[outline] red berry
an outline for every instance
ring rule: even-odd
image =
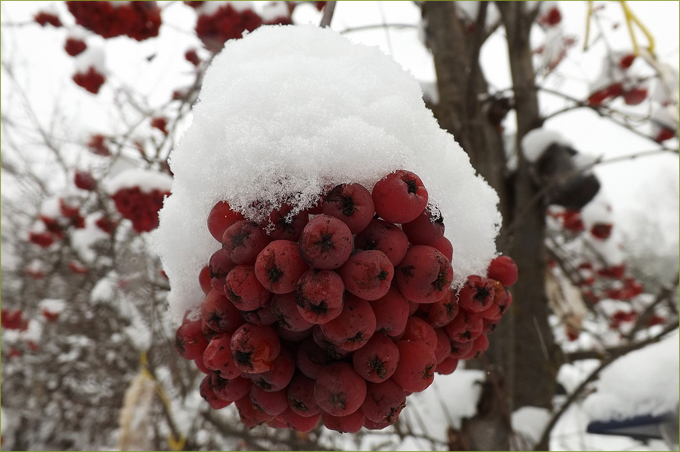
[[[636,57],[636,55],[634,54],[629,54],[625,55],[620,59],[618,64],[621,68],[626,69],[630,68]]]
[[[597,223],[592,226],[590,231],[593,236],[601,240],[605,240],[610,237],[613,225],[609,223]]]
[[[391,424],[397,419],[401,411],[406,405],[404,390],[396,383],[392,379],[379,383],[368,383],[366,397],[364,402],[361,408],[367,419],[374,422]]]
[[[375,422],[368,419],[366,419],[364,425],[365,428],[369,430],[381,430],[391,425],[392,425],[392,423],[386,422]]]
[[[391,379],[400,386],[403,390],[411,392],[420,392],[427,388],[432,382],[434,377],[434,372],[437,364],[433,349],[424,342],[420,341],[411,342],[402,340],[396,344],[399,349],[400,359],[397,368]]]
[[[223,247],[232,261],[237,264],[244,264],[253,265],[258,255],[269,243],[269,239],[262,229],[258,227],[257,223],[246,220],[240,220],[228,227],[222,238]]]
[[[295,293],[295,301],[299,311],[303,318],[308,322],[316,324],[325,323],[339,316],[342,312],[343,304],[344,285],[341,278],[337,273],[327,270],[309,270],[300,277]]]
[[[185,59],[195,66],[197,66],[200,64],[201,60],[198,55],[195,49],[191,49],[186,51],[184,55]]]
[[[254,405],[249,395],[246,395],[235,402],[241,421],[247,428],[251,429],[262,423],[272,420],[274,416],[268,414],[261,410],[258,406]]]
[[[297,332],[291,331],[281,327],[278,325],[274,325],[275,330],[281,339],[292,343],[299,342],[310,336],[312,333],[312,328],[303,331]]]
[[[271,303],[269,302],[255,310],[251,311],[241,311],[240,313],[243,319],[247,322],[251,324],[259,326],[268,325],[272,325],[276,322],[276,318],[271,310]]]
[[[255,273],[259,282],[272,293],[279,294],[283,294],[293,292],[300,278],[309,268],[300,255],[299,249],[297,243],[286,240],[276,240],[267,245],[258,255],[255,264]]]
[[[366,393],[366,381],[356,373],[350,364],[342,362],[338,362],[329,365],[323,368],[314,386],[314,395],[318,404],[325,412],[335,416],[346,416],[351,414],[358,410],[365,399]]]
[[[647,97],[648,93],[647,89],[643,88],[635,88],[623,94],[624,102],[628,105],[638,105],[644,101]]]
[[[275,228],[268,234],[272,240],[287,240],[295,242],[299,240],[303,230],[309,221],[309,216],[307,211],[302,211],[295,215],[290,214],[292,207],[288,205],[284,205],[279,209],[272,212],[269,217],[269,223]]]
[[[231,404],[233,402],[226,400],[222,399],[218,397],[212,385],[211,381],[212,375],[206,375],[200,384],[200,388],[199,392],[202,398],[207,401],[211,408],[217,410],[221,409]]]
[[[404,334],[401,338],[401,340],[406,340],[414,342],[417,341],[424,341],[430,349],[435,350],[437,343],[437,335],[434,329],[426,322],[422,319],[417,317],[410,317],[407,322]]]
[[[38,245],[43,248],[47,248],[54,243],[54,239],[51,234],[45,233],[38,233],[30,232],[29,235],[29,240],[30,242]]]
[[[351,355],[352,352],[349,350],[345,350],[338,347],[327,338],[321,329],[321,325],[315,325],[312,329],[312,338],[317,345],[324,350],[335,360],[340,360],[347,357]]]
[[[62,23],[57,15],[42,11],[40,11],[34,15],[34,19],[40,26],[44,27],[48,24],[56,28],[61,27]]]
[[[518,271],[515,262],[508,256],[498,256],[492,260],[487,271],[487,277],[501,282],[504,286],[509,287],[516,283],[518,276]]]
[[[211,234],[217,241],[222,242],[222,238],[228,227],[229,227],[238,221],[244,220],[244,216],[240,213],[232,210],[227,202],[223,201],[219,201],[212,209],[207,220],[207,225]]]
[[[305,433],[310,431],[316,427],[320,418],[320,413],[307,417],[301,416],[289,408],[280,415],[281,418],[288,428],[300,432]]]
[[[364,346],[368,341],[375,331],[376,323],[375,316],[368,301],[364,300],[350,294],[345,300],[342,312],[339,316],[332,320],[321,325],[320,328],[325,338],[340,349],[348,351],[356,350]]]
[[[399,291],[409,300],[418,303],[433,303],[440,300],[446,296],[453,278],[453,271],[450,263],[445,256],[434,248],[427,246],[417,245],[411,247],[395,272],[395,277]]]
[[[288,404],[290,409],[297,414],[304,417],[310,417],[320,413],[321,409],[318,404],[314,395],[315,381],[298,372],[292,379],[288,387]]]
[[[271,303],[271,310],[278,323],[279,326],[293,332],[301,332],[309,329],[314,325],[307,321],[306,321],[298,309],[295,300],[295,296],[292,292],[285,294],[281,294],[273,296]]]
[[[507,299],[509,293],[505,287],[499,282],[489,278],[488,281],[493,287],[493,301],[489,307],[479,314],[485,319],[492,320],[500,319],[502,312],[506,307]]]
[[[250,394],[251,402],[258,408],[265,413],[274,416],[276,416],[284,412],[288,407],[287,390],[285,389],[273,392],[266,392],[261,388],[255,385],[253,385],[250,390]]]
[[[473,346],[473,341],[470,341],[463,343],[453,340],[450,341],[451,349],[450,357],[457,359],[462,359],[463,356],[467,355]]]
[[[203,357],[199,355],[199,357],[193,360],[197,368],[203,373],[207,375],[211,374],[214,372],[213,371],[206,367],[203,361]]]
[[[213,289],[224,293],[224,287],[228,273],[237,265],[231,261],[224,249],[221,249],[213,253],[209,261],[210,277],[210,283]]]
[[[665,127],[661,127],[656,136],[654,139],[656,142],[661,143],[666,140],[674,138],[676,135],[676,131],[670,129]]]
[[[375,213],[374,203],[370,192],[364,187],[358,184],[343,184],[337,186],[327,194],[322,206],[324,214],[340,219],[348,226],[352,234],[356,234],[362,231],[371,221]]]
[[[453,256],[453,250],[451,242],[445,237],[443,237],[432,246],[439,251],[450,261],[452,260]]]
[[[203,357],[203,362],[205,366],[223,379],[230,380],[240,376],[243,373],[237,368],[232,356],[230,349],[232,334],[228,333],[224,333],[213,337],[205,350]],[[236,400],[241,397],[236,397],[231,399],[227,398],[229,400]]]
[[[383,252],[394,266],[398,265],[404,257],[407,251],[409,244],[405,233],[398,227],[383,220],[373,219],[365,229],[356,235],[355,240],[355,248],[363,250],[377,250]]]
[[[341,276],[346,290],[355,295],[366,300],[376,300],[386,295],[390,287],[394,273],[394,268],[385,254],[376,250],[369,251],[359,251],[350,256],[346,263],[338,270],[339,275]]]
[[[425,209],[428,199],[428,193],[419,177],[413,173],[403,170],[399,170],[385,177],[376,183],[373,189],[372,195],[377,214],[386,221],[394,223],[407,223],[416,219]]]
[[[358,410],[349,415],[340,417],[323,412],[321,416],[324,426],[329,429],[337,431],[341,433],[356,433],[362,428],[365,420],[365,416],[361,410]]]
[[[440,328],[451,322],[457,315],[459,311],[459,304],[455,292],[450,288],[447,295],[441,300],[431,304],[425,304],[419,305],[420,316],[435,328]]]
[[[439,364],[446,358],[451,354],[451,344],[450,339],[446,333],[442,328],[437,328],[435,331],[437,339],[436,347],[435,347],[434,351],[437,362]]]
[[[466,360],[479,358],[483,352],[487,350],[489,346],[489,342],[487,337],[484,333],[474,340],[471,350],[462,358]]]
[[[391,377],[395,370],[399,361],[399,352],[397,346],[386,336],[382,334],[374,334],[365,346],[356,351],[352,356],[354,370],[363,378],[369,381],[378,383],[379,382],[385,381]]]
[[[425,209],[417,218],[412,221],[402,225],[402,229],[407,236],[409,241],[413,245],[426,245],[434,247],[444,236],[445,228],[443,218],[440,212],[429,209]]]
[[[235,331],[232,337],[231,344],[231,352],[237,367],[242,373],[260,373],[270,371],[273,367],[273,362],[278,356],[281,350],[279,338],[275,331],[269,326],[256,326],[248,324],[244,324]]]
[[[483,325],[483,319],[479,313],[471,313],[461,309],[459,313],[453,321],[444,327],[447,333],[452,340],[459,342],[469,342],[474,340],[482,333]]]
[[[286,349],[282,347],[281,352],[273,362],[271,370],[261,373],[251,375],[251,379],[253,383],[261,388],[265,391],[270,392],[279,391],[285,388],[290,382],[295,371],[295,365],[291,353]]]
[[[244,323],[243,319],[238,310],[224,295],[215,290],[211,290],[206,297],[201,305],[201,316],[204,323],[211,329],[216,332],[233,332]]]
[[[167,124],[167,120],[163,117],[153,117],[150,123],[151,127],[155,128],[159,130],[165,135],[169,134],[168,133],[167,128],[166,130]]]
[[[485,278],[476,275],[472,275],[467,278],[466,284],[459,290],[458,297],[460,307],[470,312],[481,312],[486,310],[493,304],[495,292],[491,283]]]
[[[105,82],[106,78],[93,67],[91,66],[84,72],[78,72],[72,76],[72,79],[76,84],[92,94],[97,94],[102,86]]]
[[[253,311],[266,304],[269,300],[271,296],[270,292],[260,284],[255,275],[255,271],[253,266],[243,265],[237,265],[229,274],[226,279],[225,288],[225,293],[230,301],[241,311]]]
[[[459,360],[452,357],[448,357],[438,364],[436,368],[436,372],[442,375],[448,375],[453,373],[456,369],[458,365]]]
[[[96,189],[97,185],[96,181],[90,172],[86,171],[76,171],[74,177],[74,183],[76,187],[83,190],[92,191]]]
[[[393,337],[403,333],[406,323],[408,319],[410,306],[408,302],[395,287],[391,287],[388,292],[384,296],[377,300],[371,301],[370,304],[376,319],[376,332],[382,333]]]
[[[240,399],[248,394],[249,394],[252,383],[249,379],[241,377],[236,377],[232,379],[225,379],[220,377],[216,372],[211,375],[211,384],[217,396],[224,400],[234,401]]]
[[[184,323],[176,330],[175,345],[176,349],[182,357],[188,360],[192,360],[202,355],[208,344],[208,342],[203,334],[201,326],[201,320]]]
[[[199,274],[199,283],[202,290],[205,294],[209,293],[212,289],[211,282],[210,269],[209,265],[202,268]]]
[[[483,320],[484,324],[483,328],[482,333],[483,334],[487,335],[492,333],[496,328],[499,322],[500,322],[500,318],[496,318],[498,319],[491,319],[493,320],[485,319]]]
[[[341,220],[327,215],[320,215],[311,220],[304,228],[299,241],[300,253],[303,259],[314,269],[321,269],[330,270],[338,268],[344,264],[350,256],[352,249],[353,240],[351,231]]]
[[[314,340],[310,337],[301,342],[296,352],[296,356],[295,361],[298,369],[306,376],[313,379],[317,379],[321,370],[327,365],[334,361],[333,357],[328,352],[317,345]]]

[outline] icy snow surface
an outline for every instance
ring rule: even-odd
[[[448,133],[442,130],[424,103],[418,82],[378,48],[355,44],[331,30],[314,27],[262,27],[243,39],[228,42],[207,71],[191,125],[171,154],[169,163],[175,176],[171,194],[160,213],[160,226],[153,238],[171,284],[170,307],[176,320],[187,310],[198,305],[203,297],[197,275],[219,245],[205,227],[207,216],[216,202],[224,200],[251,219],[260,219],[286,201],[294,203],[298,211],[315,204],[324,188],[347,182],[357,182],[371,189],[377,180],[400,168],[418,173],[446,220],[446,235],[453,244],[455,283],[461,283],[468,274],[483,273],[496,253],[494,242],[501,218],[496,206],[498,198],[494,190],[473,170],[467,155]]]
[[[527,133],[522,140],[522,148],[526,159],[532,162],[537,161],[543,153],[551,144],[556,143],[568,146],[573,145],[563,135],[558,132],[541,128],[537,128]]]
[[[660,342],[630,353],[619,359],[603,370],[597,383],[597,391],[584,401],[584,411],[594,420],[602,420],[625,419],[640,415],[659,415],[677,408],[679,396],[679,344],[677,334]]]
[[[551,416],[551,412],[544,408],[530,406],[526,406],[520,408],[512,413],[512,426],[514,431],[521,434],[533,447],[540,439],[544,429],[550,420]]]
[[[149,170],[139,169],[129,169],[121,172],[114,177],[107,181],[106,186],[107,191],[112,195],[121,189],[134,187],[138,186],[142,192],[149,193],[155,189],[162,192],[169,191],[172,184],[172,177],[167,174]]]

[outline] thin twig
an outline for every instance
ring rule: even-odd
[[[327,1],[323,11],[323,15],[319,26],[322,28],[328,28],[330,27],[337,1]]]

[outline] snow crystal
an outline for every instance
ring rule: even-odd
[[[65,300],[61,299],[43,299],[38,303],[39,308],[47,311],[54,314],[58,314],[62,312],[66,308],[66,304]]]
[[[169,162],[175,177],[171,194],[160,213],[160,227],[154,235],[155,245],[171,284],[170,307],[176,320],[188,309],[199,304],[203,296],[198,283],[198,273],[219,246],[206,229],[206,219],[215,202],[223,200],[253,220],[264,218],[268,210],[292,201],[297,212],[313,205],[326,187],[348,182],[361,183],[370,190],[379,179],[400,168],[416,172],[428,189],[432,202],[440,209],[447,224],[446,236],[453,243],[455,283],[460,284],[469,274],[483,274],[496,252],[494,242],[501,218],[496,206],[497,194],[474,170],[467,155],[448,133],[441,129],[430,111],[426,109],[418,82],[378,48],[356,44],[328,29],[272,26],[262,27],[241,40],[229,41],[207,71],[201,93],[193,112],[193,122],[171,154]]]
[[[641,415],[660,415],[669,411],[677,411],[679,396],[679,344],[677,334],[660,342],[630,353],[617,360],[601,372],[599,380],[596,384],[597,391],[585,400],[584,409],[591,419],[604,421],[626,419]]]
[[[531,446],[535,445],[540,439],[544,429],[547,425],[551,417],[551,412],[544,408],[529,406],[524,406],[513,412],[511,417],[512,427],[515,432],[520,434]]]
[[[98,73],[105,73],[105,56],[103,47],[89,44],[86,50],[79,54],[74,59],[74,61],[76,72],[83,73],[87,72],[90,67],[94,68]]]
[[[109,194],[113,194],[122,189],[135,187],[139,187],[142,192],[148,193],[154,190],[158,190],[162,192],[170,191],[172,183],[172,177],[167,174],[139,168],[125,170],[119,173],[106,182],[106,188]]]
[[[526,159],[532,162],[537,161],[543,153],[551,144],[555,143],[567,146],[573,145],[563,135],[556,131],[549,130],[542,128],[538,128],[527,133],[522,140],[522,148]]]

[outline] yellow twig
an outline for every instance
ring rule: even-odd
[[[589,0],[587,3],[588,6],[587,13],[586,27],[584,43],[583,51],[587,51],[589,39],[591,18],[593,13],[593,0]]]
[[[632,12],[625,1],[620,1],[624,14],[626,22],[632,40],[634,55],[640,55],[638,44],[633,27],[633,24],[637,25],[648,40],[648,50],[650,54],[654,54],[655,42],[653,36],[637,17]]]

